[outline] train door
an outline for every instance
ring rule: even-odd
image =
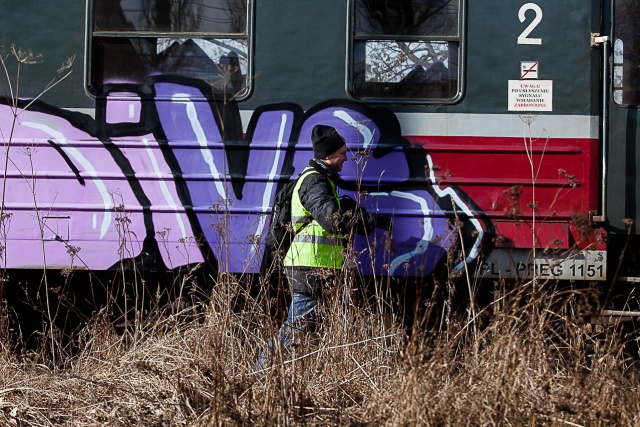
[[[473,87],[480,80],[485,88],[495,81],[501,81],[482,100],[499,100],[502,104],[492,112],[501,112],[500,120],[511,120],[516,131],[507,131],[505,126],[490,130],[493,147],[487,149],[484,157],[474,153],[473,157],[485,165],[479,176],[484,180],[475,187],[465,187],[494,228],[487,233],[494,235],[478,272],[486,279],[536,277],[545,280],[603,282],[607,279],[606,250],[600,225],[589,221],[599,208],[601,153],[599,138],[601,80],[599,74],[601,59],[597,48],[590,48],[590,35],[601,31],[601,5],[599,0],[558,2],[541,0],[523,2],[483,2],[469,7],[469,41],[466,52],[467,66],[467,92],[461,107],[470,109],[481,103]],[[480,13],[509,17],[501,27],[488,33],[491,38],[482,45],[473,45],[475,34],[482,36],[486,20],[478,19]],[[488,108],[481,112],[486,119],[480,131],[487,132],[494,120]],[[495,48],[488,52],[484,47],[491,43]],[[473,141],[475,150],[479,150],[479,141]]]
[[[604,179],[602,184],[603,206],[602,220],[607,223],[609,234],[609,268],[611,272],[610,280],[620,291],[615,294],[623,295],[626,302],[636,282],[640,282],[640,243],[638,239],[638,223],[640,215],[640,146],[640,130],[638,126],[638,108],[640,104],[640,3],[636,0],[613,0],[604,2],[604,33],[610,39],[601,41],[604,46],[603,79],[603,129]],[[625,306],[625,309],[638,310],[637,301],[634,307]]]

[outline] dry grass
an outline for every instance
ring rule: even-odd
[[[486,316],[475,339],[464,313],[458,318],[449,315],[448,322],[426,322],[437,326],[409,330],[391,314],[377,315],[376,304],[348,303],[340,287],[328,297],[323,324],[315,334],[289,352],[278,352],[272,365],[257,371],[253,364],[277,325],[266,311],[267,298],[246,298],[242,309],[231,310],[229,301],[238,295],[239,283],[221,281],[215,288],[208,306],[155,317],[134,333],[116,334],[112,325],[99,315],[80,334],[77,354],[64,358],[62,367],[54,367],[40,356],[3,351],[0,367],[0,424],[18,426],[89,425],[272,425],[581,426],[640,425],[638,376],[625,355],[615,327],[595,330],[581,320],[584,293],[568,290],[562,291],[543,285],[536,296],[523,284],[486,309]]]

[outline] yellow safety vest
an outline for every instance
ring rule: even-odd
[[[299,191],[304,179],[310,175],[318,172],[310,168],[306,168],[301,175],[293,191],[291,209],[292,226],[296,232],[291,245],[283,261],[284,266],[297,266],[341,269],[344,261],[343,250],[343,235],[333,234],[327,231],[314,219],[305,226],[306,221],[312,216],[310,211],[304,208],[300,200]],[[340,202],[335,185],[329,180],[339,208]]]

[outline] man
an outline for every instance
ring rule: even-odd
[[[285,347],[290,345],[298,333],[308,331],[314,327],[316,319],[315,315],[321,301],[322,291],[332,286],[335,282],[337,274],[344,264],[344,241],[353,231],[360,234],[369,234],[377,228],[389,229],[392,221],[386,216],[369,214],[351,199],[340,200],[335,183],[339,180],[339,175],[347,158],[347,149],[345,141],[335,128],[323,125],[316,125],[312,132],[312,140],[314,157],[302,172],[293,191],[291,207],[292,226],[295,232],[292,243],[283,260],[284,269],[292,292],[292,300],[286,321],[278,333],[278,338]],[[261,367],[267,355],[262,355],[257,364]],[[274,341],[269,342],[269,356],[273,351]]]

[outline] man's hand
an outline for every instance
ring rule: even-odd
[[[340,198],[340,208],[342,212],[355,211],[358,206],[356,201],[351,197],[346,195],[341,197]]]

